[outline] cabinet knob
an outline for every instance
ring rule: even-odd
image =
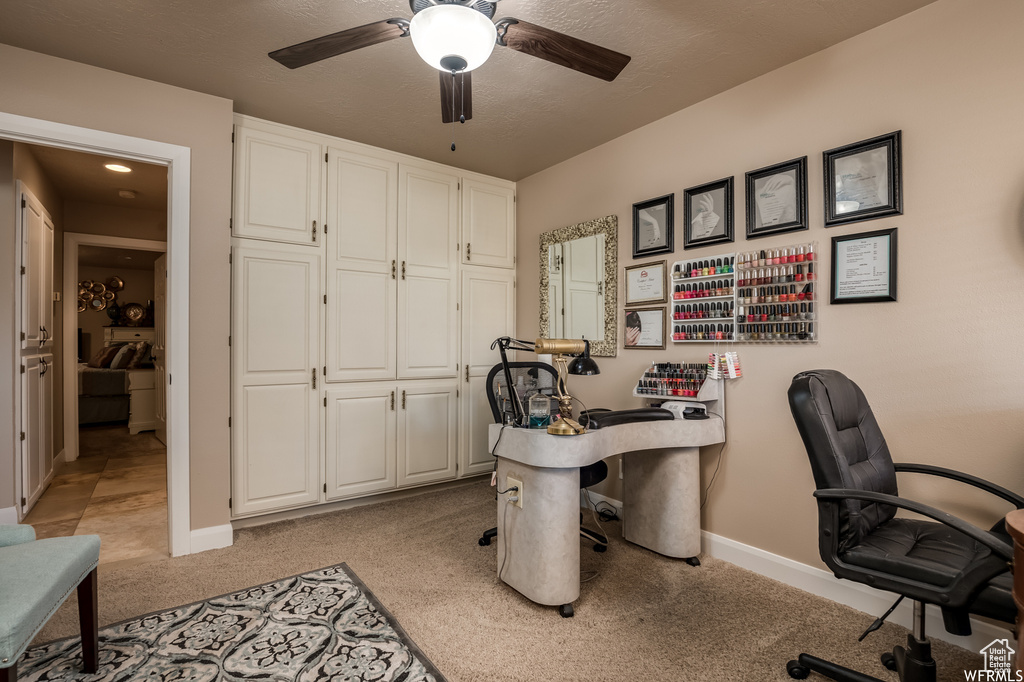
[[[393,280],[397,279],[396,278],[396,260],[392,261],[391,275]]]
[[[403,259],[401,266],[401,276],[402,280],[406,280],[406,263]]]
[[[391,390],[390,397],[390,408],[393,412],[395,409],[395,392]]]
[[[312,368],[311,372],[312,384],[312,388],[316,390],[317,384],[317,376],[316,369]]]
[[[317,242],[317,221],[313,219],[312,224],[312,242],[315,243]]]
[[[471,244],[467,242],[466,256],[466,260],[469,261],[471,260]]]
[[[406,409],[406,392],[404,389],[402,392],[402,410]]]

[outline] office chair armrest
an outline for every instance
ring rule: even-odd
[[[950,514],[933,507],[903,498],[887,494],[856,489],[832,489],[820,489],[813,493],[816,499],[853,499],[889,505],[905,509],[931,518],[960,532],[990,549],[993,553],[1007,561],[1012,561],[1013,549],[1011,545],[1000,540],[988,532]]]
[[[975,476],[954,470],[925,464],[899,463],[894,463],[895,472],[918,473],[944,477],[973,486],[1003,499],[1014,505],[1016,509],[1024,509],[1024,497],[1018,495],[1007,489]]]

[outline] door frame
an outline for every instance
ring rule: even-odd
[[[77,345],[74,330],[78,328],[77,319],[78,311],[70,303],[77,300],[78,264],[79,246],[95,246],[167,253],[167,242],[161,241],[79,233],[65,232],[63,246],[63,268],[62,299],[69,305],[62,306],[62,318],[63,345],[61,357],[63,368],[63,396],[77,396],[77,373],[73,371]],[[76,461],[79,456],[79,412],[77,400],[63,400],[65,461]]]
[[[168,207],[167,250],[169,282],[167,293],[167,420],[168,426],[167,465],[169,531],[169,547],[172,557],[191,553],[190,489],[189,350],[189,272],[191,151],[188,147],[0,112],[0,138],[30,144],[62,148],[166,166],[168,170]],[[69,344],[68,337],[78,325],[64,328],[65,349],[76,347],[73,335]],[[178,384],[173,384],[173,376],[178,376]]]

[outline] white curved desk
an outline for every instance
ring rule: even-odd
[[[678,420],[624,424],[591,431],[579,436],[552,436],[543,429],[523,429],[490,425],[489,446],[497,458],[497,483],[500,491],[508,489],[508,477],[522,481],[522,509],[507,502],[512,492],[497,496],[497,563],[500,578],[532,601],[547,605],[569,605],[580,596],[579,468],[615,454],[623,453],[623,534],[626,540],[667,556],[678,558],[696,557],[700,550],[700,502],[699,447],[725,441],[724,422],[718,415],[705,420]]]

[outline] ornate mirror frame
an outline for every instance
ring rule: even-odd
[[[604,272],[605,279],[604,294],[604,341],[590,341],[591,355],[602,357],[615,357],[617,353],[617,273],[618,233],[617,216],[613,215],[541,233],[540,238],[540,337],[548,338],[550,327],[550,321],[548,317],[549,301],[548,250],[553,245],[600,234],[605,235]]]

